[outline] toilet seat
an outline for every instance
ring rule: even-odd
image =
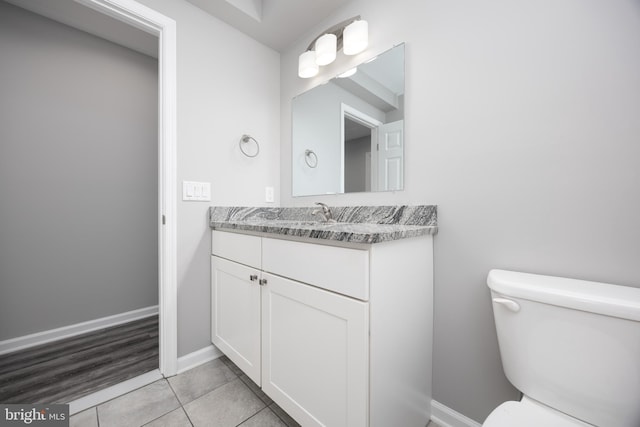
[[[502,404],[492,411],[483,424],[482,427],[538,427],[542,426],[565,427],[593,427],[593,426],[530,399],[525,396],[520,402],[514,401],[509,401]]]

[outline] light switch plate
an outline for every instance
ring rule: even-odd
[[[211,201],[211,184],[207,182],[183,181],[183,201]]]

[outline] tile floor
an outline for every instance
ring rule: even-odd
[[[267,396],[241,371],[226,357],[222,357],[168,379],[163,379],[119,397],[74,415],[69,419],[71,427],[196,427],[214,426],[219,427],[296,427],[300,425],[288,415]],[[431,422],[428,427],[438,427]]]
[[[226,357],[222,357],[168,379],[163,379],[102,404],[88,409],[72,416],[70,420],[70,427],[138,427],[142,426],[155,427],[198,427],[202,426],[231,427],[295,427],[300,426],[268,397]]]

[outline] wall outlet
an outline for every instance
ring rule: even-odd
[[[268,186],[266,186],[265,189],[265,201],[269,203],[273,203],[275,199],[274,196],[274,187]]]
[[[211,183],[206,182],[183,181],[183,201],[211,201]]]

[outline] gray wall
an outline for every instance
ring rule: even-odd
[[[371,153],[371,135],[359,138],[345,141],[345,192],[356,192],[363,191],[370,186],[371,177],[366,168],[367,153]]]
[[[211,345],[210,336],[210,253],[211,232],[207,219],[209,206],[247,205],[252,206],[265,205],[265,186],[275,187],[275,205],[279,202],[280,122],[279,101],[280,57],[278,53],[234,29],[185,0],[137,0],[147,6],[175,20],[177,31],[177,183],[180,193],[183,180],[212,182],[212,202],[183,202],[180,195],[177,207],[178,355],[183,356]],[[260,155],[249,159],[240,152],[238,142],[242,134],[250,134],[260,142]]]
[[[7,4],[0,1],[0,143],[0,340],[72,324],[158,304],[157,221],[157,61],[151,58]]]
[[[640,2],[636,0],[553,0],[419,1],[355,0],[311,30],[281,56],[282,177],[282,205],[310,205],[314,200],[336,205],[406,203],[431,203],[439,205],[439,232],[435,239],[435,281],[434,400],[480,422],[502,401],[519,397],[502,373],[485,275],[492,267],[640,286]],[[405,192],[298,198],[290,198],[290,100],[294,96],[366,58],[406,41],[406,171]],[[370,48],[354,59],[341,56],[314,79],[304,81],[296,76],[297,57],[320,31],[357,13],[369,21]]]

